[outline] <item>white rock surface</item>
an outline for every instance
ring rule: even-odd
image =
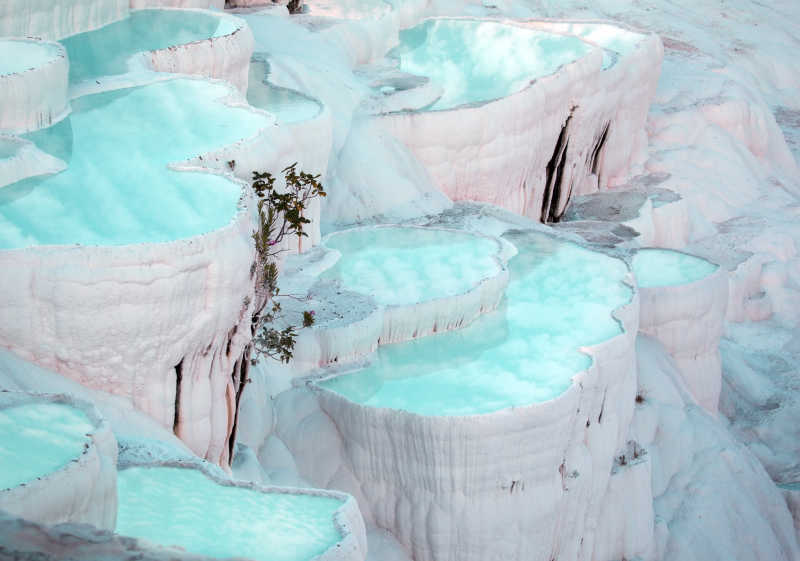
[[[666,561],[705,560],[710,561],[735,559],[788,561],[800,558],[800,549],[792,520],[783,497],[758,460],[717,421],[701,408],[696,406],[668,352],[655,340],[642,335],[637,342],[639,390],[644,402],[637,404],[630,435],[643,447],[652,466],[652,489],[655,518],[655,553],[652,558]],[[627,505],[638,502],[637,497],[629,497],[627,503],[605,509],[608,514],[635,517],[641,514]]]
[[[23,360],[6,350],[0,350],[0,390],[33,393],[53,393],[70,395],[81,401],[93,404],[110,425],[115,436],[121,445],[131,442],[159,442],[161,453],[165,449],[171,450],[170,456],[191,456],[191,451],[172,433],[172,427],[165,428],[143,412],[134,408],[129,399],[86,387],[66,377]]]
[[[250,340],[250,305],[244,299],[253,299],[253,286],[249,271],[255,254],[250,242],[250,220],[243,210],[229,226],[212,233],[170,243],[111,247],[41,247],[0,252],[0,269],[17,271],[15,275],[0,278],[0,344],[25,359],[54,370],[89,387],[128,397],[134,405],[180,436],[195,453],[216,463],[227,463],[229,451],[226,440],[232,429],[235,395],[232,377]],[[94,319],[110,314],[116,319],[112,326]]]
[[[0,252],[0,269],[17,271],[0,279],[0,345],[25,359],[58,372],[89,387],[123,396],[166,428],[171,428],[195,453],[215,463],[228,464],[232,444],[228,442],[235,423],[236,385],[246,371],[246,348],[250,341],[255,289],[251,271],[255,251],[251,240],[252,220],[247,208],[241,208],[225,228],[173,242],[102,247],[82,246],[42,246]],[[232,148],[253,148],[245,140]],[[101,317],[114,318],[111,323],[96,320]]]
[[[94,29],[123,18],[129,13],[129,0],[4,0],[0,6],[0,36],[23,37],[41,37],[47,39],[57,39]]]

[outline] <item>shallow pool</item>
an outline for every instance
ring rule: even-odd
[[[236,212],[242,186],[221,176],[208,173],[171,171],[167,165],[249,138],[271,123],[270,117],[257,115],[245,108],[226,106],[218,100],[231,91],[222,84],[192,79],[174,79],[145,86],[92,95],[73,100],[71,116],[55,126],[27,135],[40,149],[66,161],[69,168],[58,174],[27,179],[5,187],[0,192],[0,249],[53,244],[118,245],[142,242],[160,242],[184,238],[218,229],[230,223]]]
[[[444,94],[430,109],[447,109],[465,104],[489,101],[507,96],[524,88],[532,79],[552,73],[562,65],[578,59],[591,51],[591,47],[579,39],[522,27],[487,21],[448,19],[432,19],[414,27],[400,32],[400,45],[389,54],[398,58],[401,71],[428,77],[444,89]]]
[[[0,409],[0,489],[5,489],[29,482],[58,470],[80,456],[91,439],[87,434],[93,431],[93,425],[85,414],[80,410],[64,404],[50,403],[29,403]]]
[[[583,22],[546,22],[542,26],[557,32],[574,35],[622,56],[632,53],[645,36],[641,33],[630,31],[612,24]],[[604,52],[603,67],[608,68],[615,63],[615,57],[610,56],[608,52]]]
[[[218,484],[198,470],[173,467],[132,467],[120,471],[118,477],[119,506],[116,532],[121,535],[146,539],[157,544],[179,546],[191,553],[223,558],[236,556],[261,561],[306,561],[318,556],[343,538],[334,523],[334,515],[344,502],[335,498],[304,494],[270,493]]]
[[[663,249],[648,248],[638,250],[633,258],[632,266],[638,285],[645,288],[650,287],[670,286],[690,283],[709,276],[717,270],[718,266],[701,258],[680,252]]]
[[[371,406],[398,409],[425,415],[449,416],[487,413],[510,407],[546,401],[555,398],[569,387],[574,374],[590,366],[592,360],[578,350],[581,346],[599,343],[621,333],[621,326],[612,316],[612,311],[630,301],[633,290],[622,282],[628,271],[623,261],[539,234],[526,234],[510,238],[520,251],[509,263],[510,279],[505,301],[497,311],[483,315],[467,328],[403,343],[380,347],[369,366],[356,372],[325,380],[321,385],[359,403]]]
[[[131,12],[129,17],[96,30],[75,35],[62,40],[70,59],[70,83],[74,84],[107,76],[124,74],[131,70],[139,70],[145,68],[133,58],[140,53],[222,36],[233,33],[237,27],[233,19],[208,13],[194,11],[145,9]]]
[[[484,279],[500,274],[502,267],[497,258],[501,248],[497,240],[458,231],[407,227],[368,227],[339,232],[328,237],[324,242],[325,247],[337,250],[342,254],[337,264],[323,274],[323,279],[337,279],[345,289],[372,296],[379,305],[406,305],[463,294],[474,288]]]
[[[31,40],[16,40],[6,39],[0,41],[0,76],[22,72],[43,66],[52,60],[58,57],[61,51],[56,45],[49,43],[41,43]]]
[[[247,100],[249,104],[269,112],[274,115],[279,123],[293,123],[311,119],[319,115],[322,109],[321,103],[298,92],[285,88],[275,86],[269,83],[267,78],[269,71],[268,63],[261,61],[251,61],[247,94]]]

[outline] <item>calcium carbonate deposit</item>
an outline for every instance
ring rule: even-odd
[[[213,561],[800,561],[800,68],[800,4],[796,1],[564,0],[0,0],[0,561]]]

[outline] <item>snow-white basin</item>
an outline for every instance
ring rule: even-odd
[[[0,409],[0,489],[6,489],[30,482],[60,469],[80,456],[90,441],[89,434],[94,427],[84,412],[63,403],[35,402]]]
[[[121,470],[118,477],[119,507],[116,532],[121,535],[140,538],[166,546],[178,546],[191,553],[220,558],[238,557],[261,561],[308,561],[324,557],[329,550],[343,549],[341,543],[344,537],[351,535],[342,516],[343,507],[355,508],[354,501],[343,494],[323,491],[273,488],[263,488],[214,479],[199,469],[171,466],[134,466]],[[344,549],[339,559],[359,559],[346,556]]]
[[[170,170],[170,165],[253,136],[273,122],[270,118],[243,107],[231,107],[221,100],[231,94],[227,85],[192,79],[175,79],[144,86],[87,96],[74,100],[72,117],[55,126],[26,136],[41,149],[67,162],[69,168],[55,175],[25,179],[0,190],[0,249],[41,245],[79,244],[84,245],[119,245],[144,242],[159,242],[185,238],[218,229],[230,223],[237,213],[242,185],[220,175]]]
[[[572,384],[572,376],[590,366],[591,358],[580,351],[581,347],[596,344],[612,338],[623,331],[611,313],[631,300],[633,290],[623,282],[629,272],[624,262],[567,242],[558,241],[543,235],[531,238],[519,247],[519,254],[509,262],[510,276],[505,305],[482,316],[467,328],[406,343],[381,347],[369,365],[362,369],[323,380],[319,385],[366,406],[395,409],[430,416],[459,416],[489,413],[507,408],[552,400]],[[381,271],[391,275],[391,266]],[[377,260],[373,266],[382,269]]]
[[[632,267],[638,283],[640,287],[648,288],[679,285],[698,281],[712,274],[717,270],[718,266],[699,257],[677,251],[655,248],[644,248],[637,251],[633,258]]]
[[[341,257],[334,266],[323,274],[323,278],[339,280],[343,288],[372,296],[378,304],[386,306],[410,305],[431,300],[456,296],[470,291],[483,280],[499,275],[504,269],[499,257],[502,248],[498,240],[455,230],[390,226],[360,228],[333,233],[324,240],[324,245],[341,253]]]
[[[144,9],[131,12],[126,18],[98,29],[69,37],[61,41],[66,48],[70,59],[70,85],[94,81],[105,77],[125,74],[132,71],[149,70],[141,54],[233,34],[242,24],[234,18],[215,14],[211,12],[196,10]]]
[[[497,22],[465,19],[430,19],[417,26],[400,32],[400,45],[389,54],[399,59],[400,70],[430,78],[432,82],[441,85],[444,91],[443,96],[428,108],[432,110],[451,109],[460,105],[480,103],[508,96],[522,89],[535,79],[554,72],[561,66],[582,57],[591,51],[591,46],[577,38]]]

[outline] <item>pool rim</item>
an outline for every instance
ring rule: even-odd
[[[56,474],[67,473],[76,469],[80,470],[90,454],[98,449],[96,440],[101,433],[111,431],[110,425],[93,404],[66,393],[27,392],[4,389],[0,389],[0,410],[33,404],[53,404],[64,405],[82,412],[92,425],[92,429],[85,434],[85,440],[82,447],[78,453],[59,468],[14,486],[0,489],[0,498],[3,493],[7,493],[23,487],[28,487],[41,483],[46,484],[48,479]]]
[[[237,488],[264,494],[305,495],[339,500],[341,503],[333,514],[333,524],[340,538],[320,554],[306,561],[321,561],[329,559],[334,560],[336,554],[351,547],[360,549],[359,538],[356,533],[360,528],[353,528],[346,511],[354,509],[361,518],[360,510],[353,496],[342,491],[309,487],[266,485],[250,481],[223,477],[216,472],[213,465],[196,458],[188,458],[184,460],[127,461],[121,460],[117,469],[120,473],[130,468],[173,468],[194,470],[199,472],[217,485]],[[117,533],[115,528],[114,535],[119,538],[131,539],[142,545],[152,544],[160,548],[172,550],[177,549],[191,555],[212,558],[203,554],[191,552],[173,544],[162,544],[143,538]],[[229,559],[233,557],[220,558]]]

